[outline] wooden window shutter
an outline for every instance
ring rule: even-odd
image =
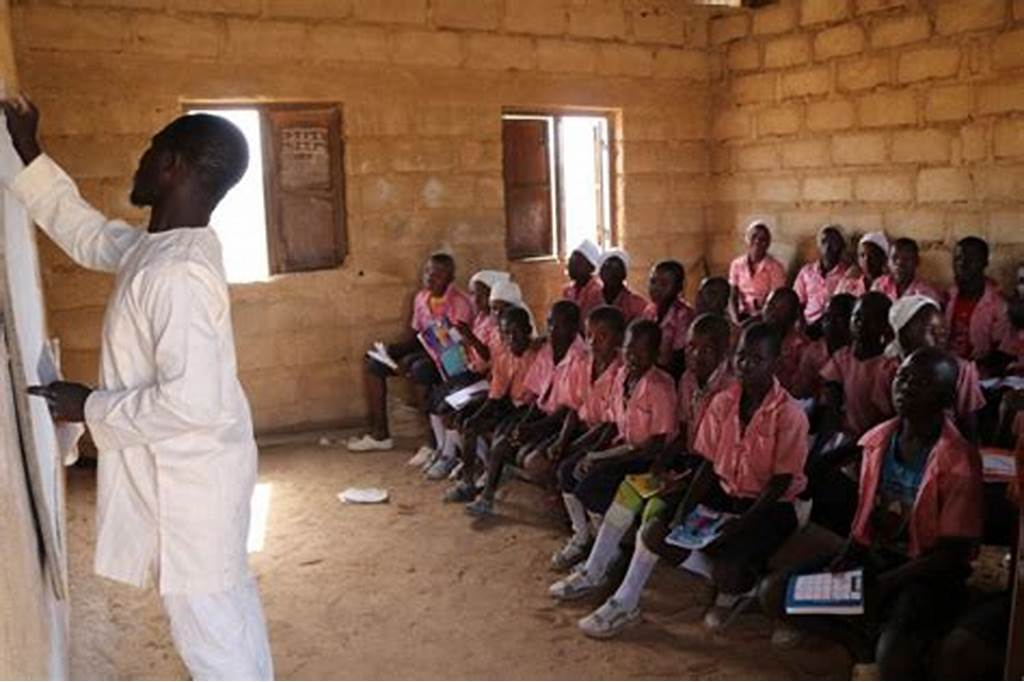
[[[552,202],[552,179],[549,142],[551,121],[542,119],[504,119],[503,124],[503,163],[506,215],[506,241],[507,255],[511,259],[551,256],[554,252],[553,207]]]
[[[268,248],[271,274],[334,268],[343,263],[348,251],[344,187],[342,127],[341,113],[336,105],[274,105],[265,107],[264,146],[270,153],[266,155],[265,180],[268,191]]]

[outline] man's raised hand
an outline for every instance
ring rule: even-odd
[[[42,153],[38,140],[38,127],[40,115],[37,106],[23,95],[18,95],[13,98],[0,101],[0,106],[5,116],[8,128],[15,150],[25,165],[29,164]]]
[[[44,386],[30,386],[27,390],[30,395],[45,398],[53,418],[58,421],[75,422],[85,422],[84,411],[86,401],[92,390],[87,386],[71,382],[57,381]]]

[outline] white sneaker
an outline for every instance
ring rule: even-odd
[[[380,440],[373,438],[371,435],[367,434],[359,438],[352,438],[348,440],[346,446],[349,451],[356,452],[389,451],[394,449],[394,444],[392,439],[388,438]]]
[[[435,453],[435,449],[428,446],[422,446],[417,451],[412,458],[408,460],[407,464],[412,467],[421,466],[431,459]]]
[[[442,480],[447,478],[452,469],[457,465],[458,461],[455,457],[449,457],[441,456],[436,458],[426,473],[427,480]]]
[[[588,551],[592,543],[592,539],[589,535],[585,536],[579,536],[573,535],[566,543],[563,547],[554,553],[551,558],[551,566],[553,570],[562,571],[574,566],[587,556]]]
[[[599,639],[605,639],[613,637],[632,623],[637,621],[641,614],[639,607],[628,609],[613,597],[607,600],[604,604],[595,611],[578,622],[578,626],[586,636]]]
[[[553,583],[548,590],[549,596],[561,601],[567,601],[579,599],[603,587],[607,581],[607,576],[591,576],[583,567],[572,572],[568,576]]]

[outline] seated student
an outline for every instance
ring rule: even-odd
[[[889,312],[889,320],[895,336],[888,353],[902,360],[923,346],[945,348],[947,337],[943,316],[938,304],[931,298],[921,295],[906,295],[895,302]],[[977,442],[977,414],[985,405],[985,398],[980,386],[979,374],[975,362],[957,357],[958,372],[954,408],[955,422],[962,435],[971,442]]]
[[[886,294],[893,301],[907,295],[921,295],[929,297],[941,306],[943,302],[942,294],[919,276],[917,270],[920,260],[918,244],[915,240],[903,237],[895,240],[892,245],[889,261],[890,272],[881,276],[872,283],[872,290]]]
[[[823,383],[821,402],[837,416],[842,413],[842,429],[855,438],[892,415],[892,409],[887,390],[895,373],[896,361],[884,354],[892,335],[888,320],[891,303],[885,295],[878,292],[869,292],[858,299],[851,316],[852,344],[834,354],[820,372]]]
[[[676,387],[672,377],[655,365],[661,330],[652,320],[636,320],[627,329],[623,355],[625,361],[612,386],[607,419],[614,426],[605,439],[581,456],[563,460],[558,472],[560,486],[569,516],[575,528],[581,527],[587,513],[601,516],[611,503],[618,487],[627,474],[647,472],[676,430]]]
[[[1006,368],[1006,373],[1014,375],[1024,375],[1024,295],[1020,291],[1016,291],[1007,301],[1008,331],[1000,347],[1001,352],[1008,357],[1009,363]],[[1020,276],[1024,283],[1024,267],[1022,267]],[[1018,284],[1018,289],[1024,288],[1024,284]]]
[[[852,341],[850,326],[853,309],[858,299],[848,294],[837,294],[830,299],[824,313],[819,319],[819,324],[822,334],[821,338],[808,344],[801,353],[793,393],[797,398],[814,397],[819,395],[822,384],[820,373],[831,357],[841,349],[849,346]]]
[[[627,324],[642,315],[649,302],[642,296],[633,292],[626,283],[630,261],[628,253],[620,249],[612,249],[603,253],[600,259],[599,276],[602,283],[602,304],[612,306],[621,310],[626,319]]]
[[[747,252],[733,260],[730,265],[728,279],[733,289],[732,303],[735,319],[741,321],[746,318],[760,313],[770,293],[786,284],[785,269],[781,262],[768,253],[772,239],[771,231],[767,224],[761,221],[754,221],[747,227],[746,234]]]
[[[807,451],[808,422],[801,408],[777,381],[775,368],[781,349],[781,338],[775,326],[754,322],[743,330],[734,361],[739,381],[714,396],[697,429],[693,450],[705,459],[687,489],[673,517],[662,514],[647,521],[638,533],[633,557],[621,586],[603,605],[578,623],[586,635],[601,638],[611,637],[639,618],[639,598],[659,556],[676,566],[689,558],[689,552],[664,541],[673,526],[681,524],[698,505],[738,515],[724,526],[720,535],[702,551],[713,563],[712,578],[720,595],[704,620],[709,628],[720,627],[746,604],[769,558],[798,526],[793,503],[805,484],[803,469]]]
[[[492,356],[491,376],[487,400],[456,420],[463,446],[458,452],[463,465],[460,471],[460,480],[470,485],[475,485],[477,470],[476,463],[481,446],[496,436],[501,436],[516,426],[528,410],[534,397],[525,385],[526,377],[537,355],[538,347],[533,338],[533,328],[529,311],[524,307],[515,306],[505,309],[498,320],[502,344]]]
[[[571,252],[567,265],[567,272],[570,282],[564,287],[562,297],[577,304],[584,319],[594,307],[604,304],[601,280],[593,274],[600,265],[601,249],[591,241],[585,239]]]
[[[953,256],[953,266],[955,283],[949,290],[945,312],[947,327],[950,336],[949,349],[959,357],[975,360],[985,376],[998,376],[1008,360],[999,350],[1009,332],[1006,303],[996,282],[986,277],[985,272],[989,262],[989,247],[985,241],[977,237],[965,237],[957,243]]]
[[[848,266],[844,259],[846,242],[838,225],[830,224],[820,228],[817,239],[819,257],[817,261],[805,264],[798,273],[794,281],[793,287],[803,307],[804,320],[809,325],[815,325],[824,313],[829,300],[846,274]]]
[[[592,311],[586,322],[586,349],[575,357],[565,379],[570,397],[569,402],[577,407],[568,411],[557,437],[545,447],[538,447],[524,458],[524,467],[532,480],[546,487],[555,488],[555,472],[562,461],[575,453],[583,454],[605,438],[610,426],[607,421],[613,384],[622,365],[622,346],[626,328],[625,318],[620,310],[611,306],[600,306]]]
[[[549,589],[549,594],[557,599],[566,600],[582,597],[603,585],[618,552],[620,542],[639,514],[646,520],[673,508],[679,502],[693,458],[691,454],[697,429],[713,397],[735,382],[730,365],[730,324],[724,317],[706,314],[698,316],[691,327],[687,354],[691,361],[681,379],[678,389],[679,406],[678,410],[679,430],[675,439],[666,446],[662,457],[657,460],[645,482],[660,492],[647,500],[628,478],[620,484],[611,507],[604,516],[590,553],[586,553],[591,541],[591,531],[587,524],[575,530],[574,535],[552,558],[552,567],[559,571],[570,568],[583,558],[587,559],[586,563],[567,577],[554,583]]]
[[[783,287],[775,290],[769,297],[764,308],[763,321],[776,327],[782,338],[782,350],[776,366],[777,377],[782,385],[794,396],[802,398],[809,396],[797,394],[802,387],[798,385],[800,380],[799,369],[802,355],[811,342],[800,328],[801,314],[801,306],[797,295],[793,289]]]
[[[473,296],[475,315],[471,324],[460,321],[454,324],[463,337],[463,344],[467,352],[470,370],[459,377],[454,377],[432,389],[428,399],[428,415],[436,446],[425,445],[407,462],[411,466],[420,466],[437,459],[438,454],[443,450],[446,439],[446,431],[443,416],[448,411],[444,399],[453,392],[478,380],[488,373],[490,364],[490,346],[497,331],[496,319],[491,310],[490,299],[493,290],[499,283],[509,281],[509,273],[491,270],[483,270],[474,274],[470,281],[470,290]]]
[[[954,405],[957,365],[947,353],[935,348],[921,348],[901,364],[892,390],[898,416],[875,427],[861,438],[862,456],[857,512],[849,540],[839,556],[826,556],[770,577],[760,586],[763,611],[804,629],[835,638],[848,647],[858,666],[875,663],[881,679],[921,679],[932,642],[948,628],[963,606],[972,555],[982,532],[982,480],[979,454],[959,433],[946,413]],[[785,592],[790,576],[826,570],[836,572],[863,567],[866,615],[862,616],[785,615]]]
[[[685,283],[685,270],[682,264],[674,260],[666,260],[658,263],[652,268],[649,281],[649,293],[651,300],[641,316],[642,319],[656,322],[661,330],[661,340],[657,360],[658,365],[675,377],[680,375],[685,363],[684,354],[688,330],[694,316],[694,310],[681,296]]]
[[[1011,612],[1011,590],[1005,590],[988,595],[975,605],[969,608],[956,622],[953,628],[943,636],[937,648],[931,679],[948,680],[993,680],[1004,679]]]
[[[387,379],[398,375],[409,377],[419,389],[418,395],[422,406],[425,402],[425,392],[440,380],[440,375],[434,363],[422,347],[415,335],[425,330],[433,323],[447,320],[453,324],[473,322],[474,312],[471,299],[454,284],[455,272],[455,259],[449,254],[440,252],[430,255],[423,271],[423,288],[414,299],[411,332],[406,339],[388,346],[387,352],[398,365],[397,371],[374,359],[367,358],[363,372],[365,393],[371,428],[370,433],[349,440],[346,447],[351,451],[385,451],[393,449],[394,445],[390,436],[387,411]]]
[[[847,275],[840,283],[836,289],[836,293],[847,293],[859,297],[872,290],[874,283],[886,274],[890,248],[888,240],[883,232],[871,232],[862,236],[858,244],[857,259],[858,267],[848,270]]]
[[[704,277],[700,284],[694,306],[696,315],[706,314],[719,315],[732,323],[729,307],[731,292],[731,288],[727,279],[722,276]]]
[[[526,399],[530,406],[514,427],[494,440],[487,460],[487,479],[482,490],[459,485],[445,500],[453,502],[460,501],[469,503],[465,511],[476,516],[487,516],[492,513],[494,498],[505,463],[515,458],[520,451],[524,456],[534,448],[551,441],[558,433],[568,412],[578,407],[571,392],[567,377],[570,368],[586,350],[580,334],[579,308],[569,300],[555,302],[548,319],[548,337],[538,349],[524,380]]]

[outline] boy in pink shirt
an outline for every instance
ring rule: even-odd
[[[741,320],[760,313],[770,293],[786,284],[786,274],[782,263],[768,253],[772,239],[771,232],[764,222],[753,222],[746,231],[747,253],[733,260],[730,265],[728,278],[733,290],[733,311],[736,319]]]
[[[1009,333],[1006,303],[997,284],[985,275],[989,260],[989,248],[985,241],[977,237],[966,237],[958,242],[954,250],[953,263],[955,283],[948,293],[948,304],[945,311],[947,327],[950,336],[949,349],[960,357],[974,360],[984,372],[999,375],[1005,360],[998,351]]]
[[[367,408],[370,424],[370,432],[358,438],[348,440],[347,449],[354,451],[384,451],[393,449],[394,445],[390,436],[387,411],[387,378],[404,376],[412,380],[416,388],[420,406],[426,408],[426,394],[430,387],[440,382],[440,373],[415,336],[433,323],[446,320],[452,324],[471,323],[474,316],[473,304],[470,298],[454,284],[455,272],[455,259],[447,253],[435,253],[430,256],[423,270],[423,289],[415,295],[410,331],[403,340],[387,347],[388,354],[399,366],[395,369],[368,356],[365,363],[363,375]]]
[[[586,350],[580,335],[579,308],[572,302],[563,300],[554,304],[548,319],[549,338],[540,346],[524,379],[525,399],[529,406],[513,427],[495,438],[487,462],[487,478],[483,489],[479,491],[471,484],[460,483],[446,494],[445,500],[451,502],[467,502],[466,512],[476,516],[488,516],[492,513],[494,498],[505,463],[516,458],[517,453],[526,454],[541,442],[556,435],[568,412],[578,408],[576,397],[571,393],[567,375],[572,365]]]
[[[641,515],[645,521],[676,507],[695,462],[699,465],[699,458],[691,454],[696,431],[714,396],[734,383],[729,360],[730,325],[723,317],[705,314],[698,317],[691,327],[688,348],[689,365],[679,384],[679,430],[676,438],[666,446],[648,474],[627,476],[616,492],[614,500],[603,518],[591,551],[587,556],[587,548],[591,540],[591,529],[586,524],[574,529],[573,537],[552,558],[553,569],[562,570],[573,566],[581,559],[587,557],[586,564],[549,588],[549,594],[559,600],[575,599],[594,590],[606,581],[608,571],[618,553],[620,542],[637,517]],[[645,496],[637,488],[658,490],[657,496]]]
[[[846,274],[847,266],[843,259],[846,243],[838,225],[826,225],[818,233],[819,260],[804,265],[797,274],[793,287],[803,307],[804,319],[808,325],[816,324],[824,313],[829,300]]]
[[[859,503],[849,540],[839,555],[824,556],[769,578],[761,588],[764,611],[798,626],[836,639],[847,646],[858,665],[873,664],[875,679],[927,679],[930,646],[953,622],[967,601],[966,580],[971,571],[970,562],[983,531],[983,492],[980,456],[973,446],[963,439],[947,415],[953,405],[958,367],[946,352],[930,347],[913,352],[900,366],[892,391],[898,417],[875,427],[861,438],[862,456]],[[837,572],[863,567],[866,614],[862,616],[785,616],[785,592],[790,576],[823,571]]]
[[[872,290],[884,293],[894,302],[903,296],[914,295],[921,295],[929,297],[941,307],[943,297],[940,292],[918,276],[917,271],[919,263],[919,247],[915,240],[908,238],[899,238],[893,242],[889,262],[890,272],[881,276],[872,283]]]
[[[685,348],[689,327],[695,314],[693,309],[681,296],[685,283],[685,270],[683,264],[673,260],[666,260],[658,263],[652,268],[649,281],[649,293],[651,300],[641,315],[642,319],[655,321],[661,329],[661,341],[657,359],[658,365],[676,378],[680,375],[685,363]]]
[[[848,294],[836,294],[829,301],[824,314],[819,320],[822,337],[810,343],[804,348],[799,361],[796,379],[794,383],[793,394],[799,398],[815,397],[819,395],[822,384],[820,373],[831,357],[841,349],[847,347],[852,341],[850,326],[853,309],[856,303],[856,298]]]
[[[720,596],[705,618],[705,625],[712,629],[726,624],[729,615],[742,609],[770,557],[798,525],[793,503],[805,485],[803,471],[807,450],[808,422],[801,408],[775,378],[775,366],[781,351],[781,338],[774,326],[755,322],[743,330],[734,361],[739,382],[715,395],[697,430],[694,448],[704,459],[671,521],[663,515],[646,522],[638,534],[633,557],[626,575],[618,590],[598,609],[578,624],[586,635],[601,638],[611,637],[639,618],[639,596],[660,555],[675,566],[689,557],[689,552],[665,542],[671,528],[684,522],[698,504],[735,515],[722,529],[721,534],[702,550],[713,562],[712,577]]]
[[[589,240],[584,240],[570,255],[567,265],[567,272],[570,282],[564,287],[562,297],[577,304],[584,319],[593,308],[603,304],[602,283],[594,274],[600,263],[601,250],[598,246]]]
[[[599,276],[602,283],[602,304],[616,307],[624,314],[627,324],[641,316],[648,305],[648,301],[642,296],[633,292],[626,283],[629,265],[629,255],[621,249],[612,249],[602,254],[600,261]]]
[[[781,287],[772,293],[765,304],[763,317],[765,322],[774,326],[783,338],[781,354],[776,365],[776,375],[783,387],[796,397],[802,398],[807,396],[799,394],[801,388],[799,384],[800,378],[799,369],[802,356],[811,342],[799,327],[801,316],[801,306],[796,293],[791,288]]]

